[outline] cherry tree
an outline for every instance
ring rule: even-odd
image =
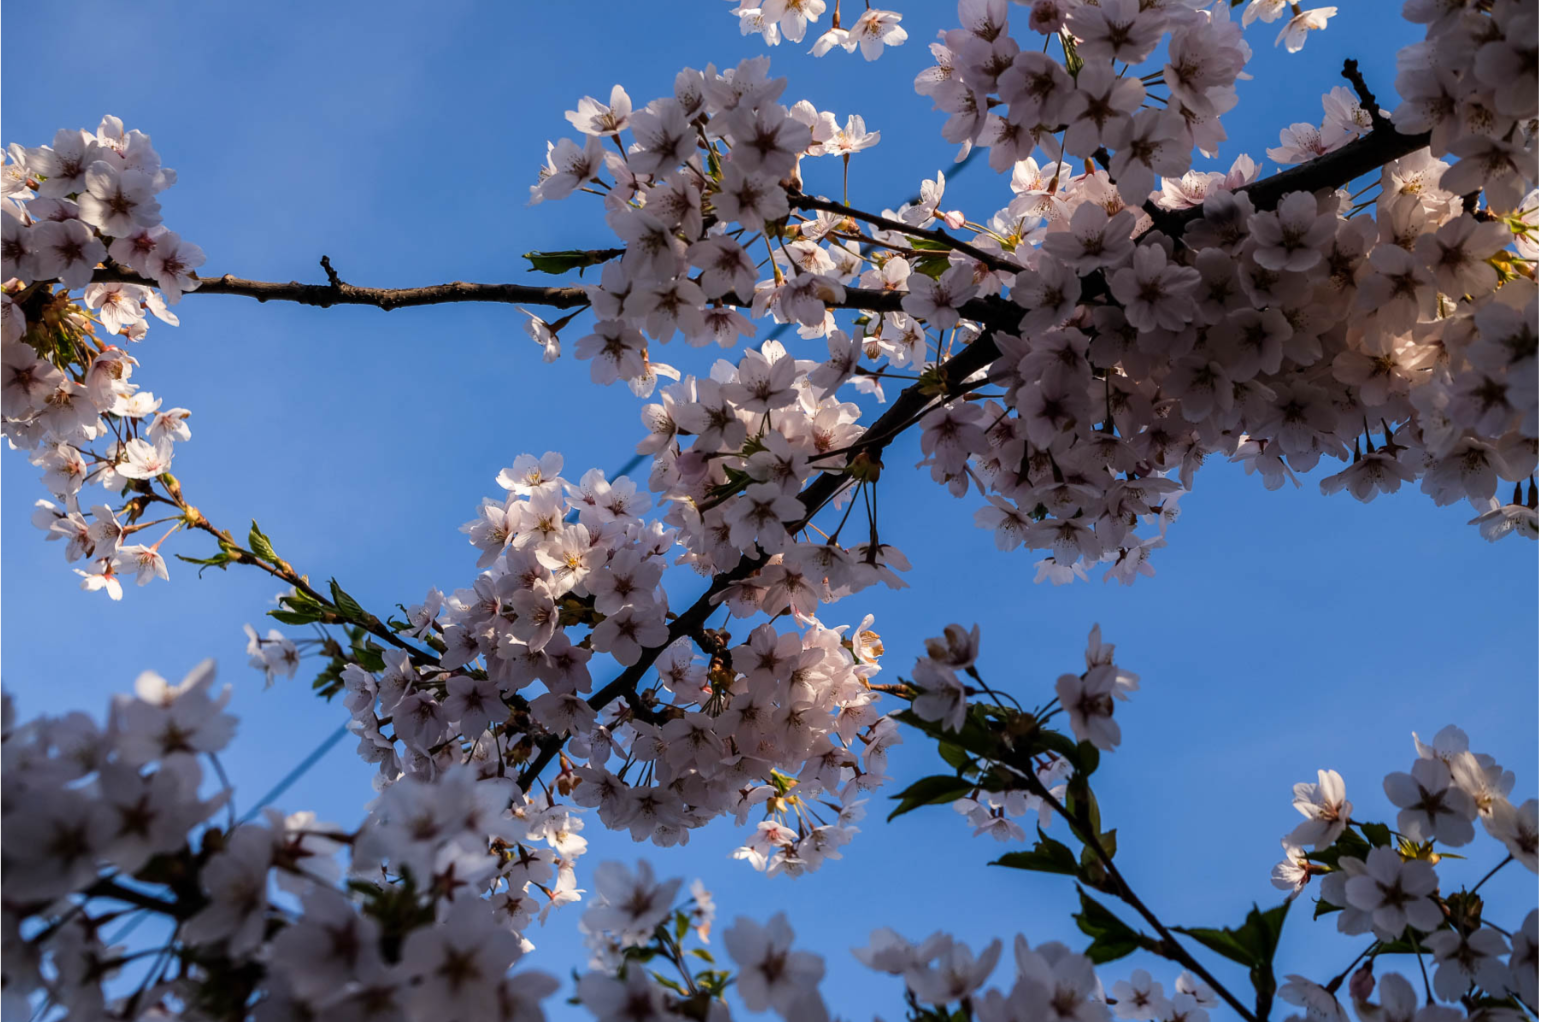
[[[666,849],[717,818],[733,817],[746,869],[795,877],[839,859],[875,797],[1010,845],[996,864],[1071,878],[1084,947],[1017,935],[1002,979],[1002,939],[974,949],[943,931],[919,943],[880,927],[855,959],[897,979],[889,1015],[940,1020],[1299,1018],[1520,1019],[1537,1016],[1537,909],[1483,903],[1482,885],[1510,863],[1537,872],[1538,803],[1455,725],[1438,730],[1380,780],[1396,817],[1377,821],[1354,805],[1377,780],[1324,769],[1294,787],[1294,820],[1272,878],[1283,900],[1230,926],[1176,926],[1126,878],[1092,783],[1109,775],[1139,680],[1093,626],[1082,662],[1027,689],[1005,683],[981,629],[939,620],[940,636],[890,653],[914,665],[884,681],[883,646],[861,593],[905,588],[912,557],[883,540],[885,451],[917,433],[926,468],[1003,551],[1055,586],[1151,576],[1204,459],[1219,454],[1273,490],[1313,472],[1325,497],[1370,502],[1407,484],[1441,506],[1469,501],[1477,536],[1534,557],[1537,534],[1537,10],[1516,0],[1406,0],[1401,13],[1427,37],[1397,54],[1397,97],[1382,107],[1351,60],[1323,97],[1323,122],[1285,127],[1264,166],[1243,154],[1225,172],[1194,170],[1195,153],[1216,159],[1254,43],[1301,51],[1337,12],[1274,0],[961,1],[914,82],[949,141],[1002,176],[995,212],[953,209],[941,171],[896,210],[852,199],[850,168],[881,136],[792,95],[767,55],[679,72],[670,95],[635,103],[625,84],[575,103],[528,191],[531,203],[576,202],[617,237],[615,248],[528,253],[556,285],[450,282],[389,289],[347,283],[323,256],[324,284],[202,275],[205,253],[174,230],[176,172],[116,117],[8,151],[3,175],[4,434],[43,474],[33,521],[90,590],[108,595],[206,568],[259,570],[287,587],[268,630],[248,629],[251,664],[271,679],[318,660],[317,694],[343,707],[378,792],[355,830],[297,813],[236,820],[218,758],[237,728],[209,662],[177,684],[146,672],[97,719],[81,713],[20,719],[7,695],[4,724],[4,997],[7,1017],[529,1020],[562,991],[599,1019],[729,1018],[729,1001],[792,1020],[829,1018],[819,987],[846,967],[806,951],[784,913],[717,925],[711,893],[637,862],[582,863],[586,820]],[[134,382],[152,319],[176,326],[178,304],[210,294],[386,309],[470,301],[515,304],[543,360],[581,359],[599,388],[623,384],[642,402],[638,478],[567,467],[560,452],[514,454],[461,529],[474,551],[462,575],[389,611],[288,561],[261,527],[210,521],[172,467],[191,415]],[[900,13],[815,0],[741,0],[732,12],[746,36],[852,61],[915,53]],[[1275,957],[1287,915],[1305,899],[1321,926],[1367,941],[1336,976],[1303,976]],[[533,929],[567,906],[592,955],[571,985],[539,957]],[[887,752],[903,739],[937,748],[937,772],[893,792]],[[1496,863],[1472,888],[1442,884],[1441,860],[1470,855]],[[663,362],[669,344],[722,349],[699,378]],[[131,950],[118,924],[151,915],[169,921],[169,938]],[[805,190],[806,168],[839,162],[840,201]],[[1173,964],[1172,983],[1115,964],[1139,950]],[[696,574],[706,588],[674,606],[666,582]],[[1221,981],[1217,962],[1246,966],[1248,985]],[[883,400],[870,421],[851,395]]]

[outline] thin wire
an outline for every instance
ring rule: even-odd
[[[241,824],[250,822],[257,814],[270,805],[291,787],[338,743],[350,733],[346,724],[340,726],[330,734],[309,754],[292,769],[237,821]]]

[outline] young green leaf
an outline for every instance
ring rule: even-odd
[[[522,254],[524,258],[530,261],[532,271],[553,274],[562,274],[575,270],[581,271],[587,267],[600,264],[624,254],[623,249],[602,249],[598,250],[572,250],[545,252],[533,251]]]
[[[1083,951],[1096,965],[1119,959],[1135,951],[1154,946],[1155,942],[1124,923],[1109,909],[1086,894],[1085,890],[1078,888],[1082,911],[1073,917],[1082,932],[1092,937],[1094,941]]]
[[[892,797],[901,803],[889,816],[889,820],[926,805],[948,803],[967,795],[976,788],[973,783],[955,776],[933,775],[919,780],[899,794]]]
[[[334,578],[330,582],[330,590],[335,604],[343,615],[353,620],[363,620],[369,616],[361,605],[341,588]]]
[[[254,519],[248,537],[248,545],[251,551],[258,557],[271,563],[277,563],[279,559],[269,539],[261,530]]]
[[[1080,876],[1080,868],[1075,855],[1069,847],[1049,837],[1039,828],[1039,841],[1031,851],[1009,853],[989,864],[1011,868],[1074,876]]]

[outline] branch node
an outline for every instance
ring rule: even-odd
[[[1357,59],[1346,59],[1341,74],[1353,86],[1361,106],[1371,118],[1373,132],[1392,127],[1387,118],[1383,115],[1374,95],[1369,88],[1359,68]]]
[[[341,289],[343,283],[331,263],[329,256],[323,255],[320,260],[320,264],[326,275],[330,286],[334,289]]]

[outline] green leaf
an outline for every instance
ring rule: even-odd
[[[947,764],[962,772],[972,764],[967,751],[953,743],[945,741],[939,741],[938,750],[941,757]]]
[[[1067,30],[1061,30],[1060,39],[1065,57],[1065,65],[1067,70],[1073,77],[1078,74],[1085,61],[1080,57],[1074,41]]]
[[[951,250],[949,246],[941,242],[935,241],[929,239],[912,237],[910,240],[910,244],[913,249],[919,251],[946,252]]]
[[[624,249],[603,249],[599,250],[570,250],[546,252],[533,251],[522,254],[524,258],[530,261],[532,271],[553,274],[564,274],[576,269],[581,272],[586,267],[601,264],[624,254]]]
[[[1080,823],[1086,831],[1095,834],[1102,834],[1100,812],[1096,798],[1086,780],[1085,775],[1077,772],[1068,784],[1065,804],[1072,817]]]
[[[1074,768],[1078,765],[1079,746],[1075,739],[1053,729],[1041,728],[1031,738],[1030,748],[1034,754],[1052,753],[1072,764]]]
[[[1422,944],[1417,947],[1405,937],[1395,941],[1380,943],[1377,948],[1377,954],[1431,954],[1430,949]]]
[[[972,706],[960,731],[944,730],[940,722],[923,720],[908,708],[892,715],[895,719],[940,741],[946,741],[984,759],[997,760],[1001,758],[1000,740],[978,706]]]
[[[359,603],[342,589],[334,578],[330,580],[330,590],[334,603],[343,615],[352,619],[361,620],[367,619],[369,615]]]
[[[1366,823],[1358,825],[1372,847],[1390,847],[1393,842],[1391,830],[1387,825],[1379,823]]]
[[[1049,837],[1039,828],[1039,841],[1031,851],[1009,853],[989,864],[1011,868],[1074,876],[1080,876],[1080,868],[1075,855],[1069,847]]]
[[[225,570],[231,558],[222,550],[221,552],[210,558],[196,558],[178,554],[174,555],[180,560],[201,566],[198,575],[202,576],[204,570],[211,566]]]
[[[373,672],[384,671],[385,665],[381,647],[367,641],[365,642],[355,642],[352,647],[353,660],[366,670]]]
[[[686,953],[691,955],[710,964],[714,964],[715,960],[710,952],[703,948],[690,948]]]
[[[269,610],[267,615],[282,623],[290,625],[303,625],[319,621],[320,617],[315,614],[282,610]]]
[[[914,263],[912,268],[914,272],[919,272],[932,278],[937,279],[950,268],[950,260],[946,254],[931,254],[923,257]]]
[[[920,779],[899,794],[891,797],[899,801],[900,805],[889,815],[888,821],[926,805],[949,803],[970,793],[977,785],[956,776],[934,775]]]
[[[1249,977],[1256,991],[1260,1014],[1272,1002],[1277,986],[1273,969],[1273,960],[1290,904],[1289,900],[1264,912],[1254,905],[1241,927],[1234,929],[1192,928],[1173,928],[1178,932],[1189,936],[1216,953],[1249,968]]]
[[[1116,960],[1155,943],[1123,922],[1108,908],[1088,896],[1084,890],[1078,887],[1082,911],[1074,917],[1080,930],[1093,938],[1093,942],[1083,951],[1096,965]]]
[[[1330,847],[1321,851],[1306,853],[1306,857],[1309,861],[1318,862],[1336,868],[1339,860],[1343,856],[1364,859],[1372,847],[1366,840],[1352,830],[1346,828]]]
[[[255,555],[264,560],[275,564],[280,560],[269,539],[261,530],[254,519],[248,537],[248,546]]]
[[[1288,901],[1264,913],[1254,905],[1242,926],[1236,929],[1194,928],[1174,927],[1176,931],[1190,936],[1211,950],[1241,964],[1252,967],[1272,959],[1289,905]]]
[[[1210,950],[1240,964],[1251,967],[1256,963],[1257,957],[1254,951],[1231,930],[1210,928],[1188,928],[1174,927],[1176,931],[1191,937]]]
[[[1318,899],[1315,903],[1313,918],[1314,920],[1324,915],[1331,914],[1335,912],[1342,911],[1343,907],[1334,905],[1323,899]]]
[[[280,601],[291,610],[302,613],[319,613],[330,612],[331,608],[303,591],[295,590],[280,597]]]
[[[1097,770],[1100,760],[1099,750],[1088,741],[1080,741],[1076,747],[1075,757],[1072,761],[1078,771],[1089,777]]]

